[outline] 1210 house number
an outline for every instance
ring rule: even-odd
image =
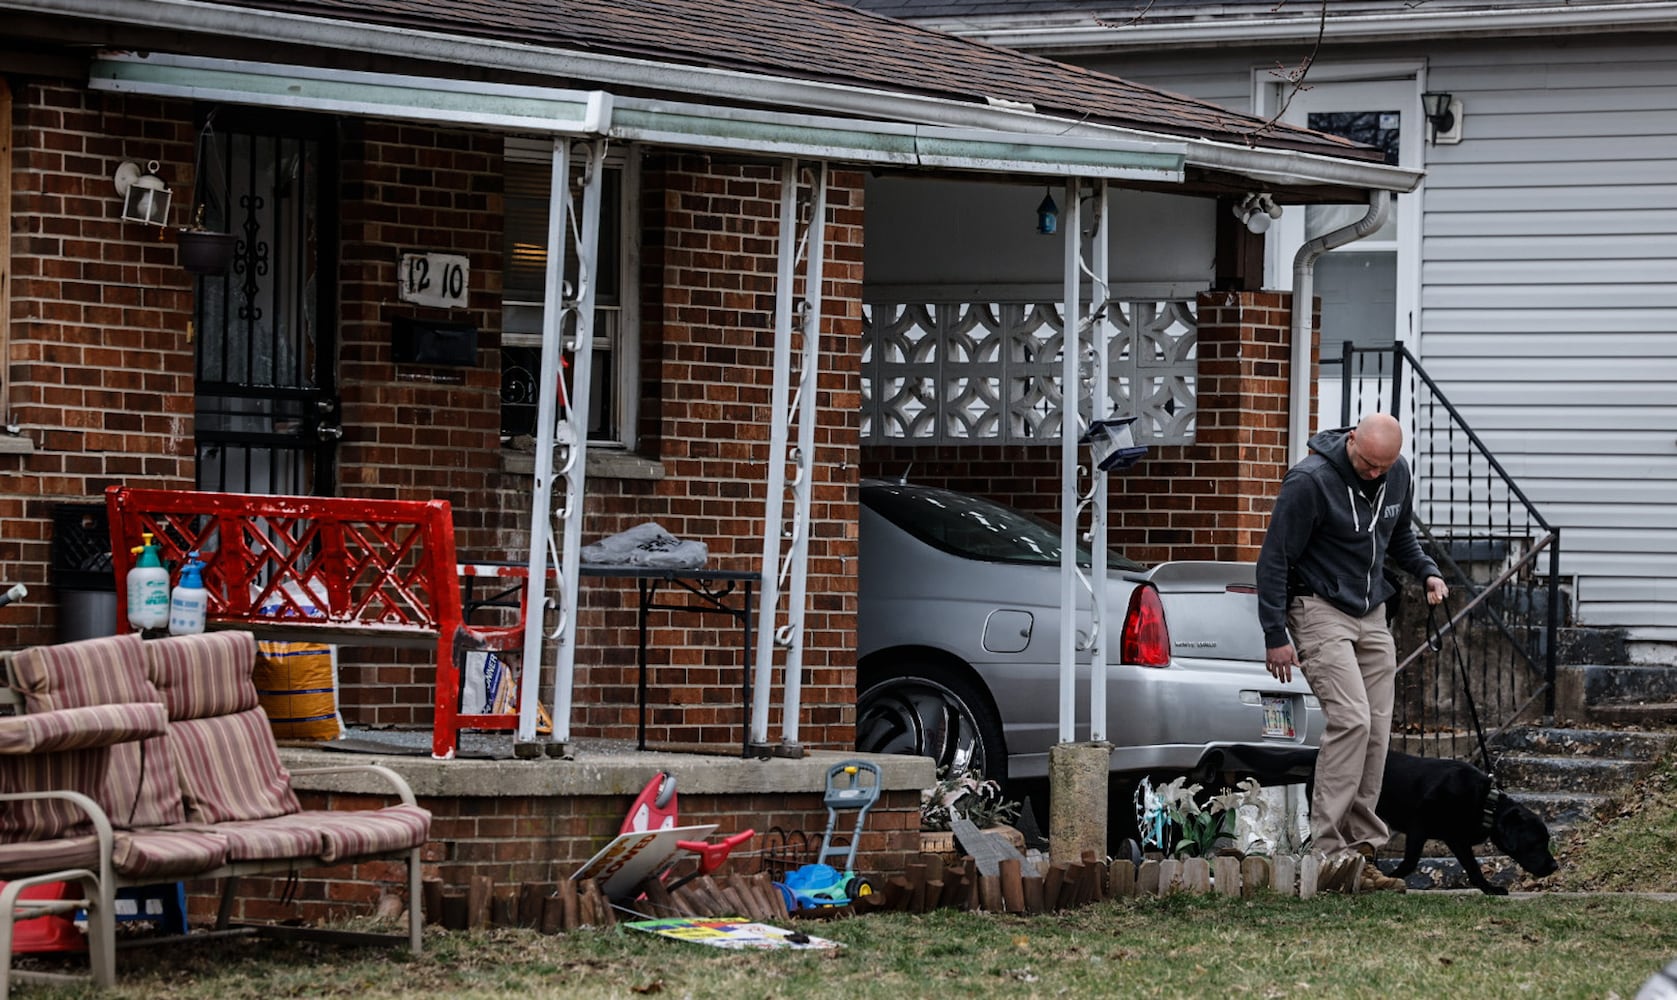
[[[467,304],[466,294],[469,282],[468,260],[464,255],[434,253],[402,254],[399,267],[398,295],[400,300],[428,306],[451,308],[464,308]]]

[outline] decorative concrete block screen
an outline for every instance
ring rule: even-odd
[[[1058,303],[1047,301],[967,302],[874,300],[864,305],[863,444],[1037,443],[1060,440],[1062,320]],[[1110,317],[1108,407],[1103,415],[1136,415],[1135,440],[1149,444],[1191,444],[1195,438],[1197,410],[1197,321],[1192,300],[1113,302]],[[1095,348],[1085,344],[1083,400],[1093,395]]]

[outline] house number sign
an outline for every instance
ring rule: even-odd
[[[436,253],[402,254],[399,267],[399,300],[421,305],[448,308],[464,308],[467,304],[469,270],[467,257],[463,255]]]

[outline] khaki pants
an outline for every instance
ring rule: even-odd
[[[1317,759],[1310,819],[1314,849],[1326,855],[1365,847],[1376,850],[1389,839],[1389,829],[1375,813],[1390,736],[1396,666],[1395,645],[1386,624],[1382,605],[1360,618],[1349,615],[1316,596],[1292,598],[1287,616],[1301,670],[1321,704],[1327,725]]]

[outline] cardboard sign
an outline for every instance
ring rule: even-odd
[[[571,876],[572,881],[598,879],[607,898],[619,899],[631,896],[642,881],[663,869],[684,850],[677,846],[678,840],[705,840],[717,827],[717,823],[620,834]]]
[[[971,820],[956,817],[951,824],[953,833],[966,853],[973,858],[980,875],[999,875],[1000,861],[1011,859],[1025,860],[1023,855],[1004,837],[999,834],[982,832]]]
[[[629,922],[623,926],[676,939],[727,949],[765,949],[832,950],[841,947],[837,942],[763,924],[728,918],[670,918]]]

